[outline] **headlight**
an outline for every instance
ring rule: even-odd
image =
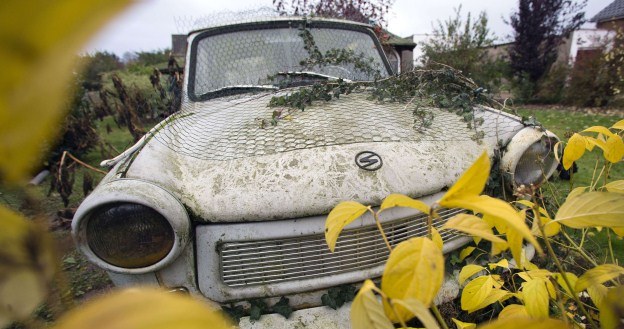
[[[550,177],[557,167],[557,163],[554,152],[554,146],[559,139],[549,131],[544,131],[531,127],[526,127],[517,133],[508,144],[502,158],[501,164],[504,171],[511,175],[512,180],[509,187],[512,188],[522,185],[528,186],[532,184],[539,185]]]
[[[125,268],[140,268],[152,265],[163,259],[172,249],[174,242],[174,231],[170,224],[160,213],[144,205],[128,203],[117,203],[103,206],[95,210],[86,225],[86,236],[89,247],[98,257],[112,265]]]
[[[168,191],[150,182],[131,179],[118,179],[98,186],[83,202],[77,210],[72,223],[72,234],[80,251],[92,262],[102,268],[116,273],[133,274],[143,274],[160,270],[175,261],[190,241],[190,220],[182,203]]]
[[[554,155],[553,146],[557,142],[552,139],[544,136],[541,140],[530,145],[520,158],[515,168],[514,175],[514,180],[517,185],[523,185],[528,186],[531,184],[537,185],[543,182],[550,174],[551,168],[556,165],[556,160]]]

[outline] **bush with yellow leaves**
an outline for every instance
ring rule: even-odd
[[[378,211],[353,201],[339,203],[329,215],[326,222],[326,239],[329,249],[333,251],[340,233],[344,227],[368,211],[372,214],[390,251],[379,288],[370,280],[365,282],[352,304],[351,321],[354,329],[373,328],[394,328],[393,322],[407,328],[406,321],[415,317],[427,328],[448,328],[433,300],[442,284],[445,273],[441,236],[432,224],[437,218],[436,210],[440,208],[463,208],[473,213],[454,216],[440,230],[455,230],[472,236],[477,241],[486,240],[491,243],[491,256],[510,250],[515,265],[504,258],[485,267],[477,264],[467,264],[461,269],[458,280],[463,287],[461,295],[461,309],[470,313],[497,303],[503,307],[496,320],[488,324],[483,328],[566,328],[590,326],[598,329],[597,320],[603,328],[620,328],[624,314],[624,288],[618,279],[624,274],[624,268],[615,264],[597,264],[595,260],[583,253],[566,230],[577,229],[584,235],[591,228],[612,230],[617,236],[624,237],[624,180],[608,181],[611,166],[622,161],[624,154],[624,119],[609,127],[592,127],[572,136],[565,146],[563,165],[567,169],[587,151],[593,151],[595,146],[603,151],[604,163],[599,175],[595,174],[591,186],[575,188],[552,217],[542,205],[533,186],[518,191],[526,197],[511,203],[482,194],[490,171],[490,161],[486,153],[482,154],[441,199],[431,206],[403,195],[391,194],[384,200]],[[388,242],[379,221],[379,214],[392,207],[410,207],[429,215],[427,237],[415,237],[400,243],[393,249]],[[579,276],[565,270],[553,248],[554,238],[560,235],[593,266]],[[530,243],[540,255],[546,255],[555,265],[553,271],[540,268],[526,259],[522,242]],[[513,275],[512,285],[507,283],[492,270],[503,268]],[[562,305],[569,300],[579,307],[580,317],[574,316]],[[474,328],[476,324],[463,322],[452,318],[457,328]],[[471,254],[476,248],[471,246],[461,252],[462,259]],[[591,305],[578,297],[586,293],[591,299]]]

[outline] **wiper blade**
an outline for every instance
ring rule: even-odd
[[[227,86],[223,87],[210,91],[210,93],[221,92],[225,91],[248,90],[278,90],[279,88],[275,86],[271,85],[235,85],[231,86]]]
[[[346,79],[328,75],[314,72],[306,71],[289,71],[285,72],[279,72],[275,75],[292,76],[305,76],[310,77],[323,78],[327,80],[336,80],[343,79],[341,80],[348,82],[352,82],[348,79]]]

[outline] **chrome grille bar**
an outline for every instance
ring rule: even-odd
[[[335,274],[352,272],[383,265],[389,254],[386,245],[374,224],[364,227],[344,230],[338,240],[334,253],[330,252],[325,241],[324,234],[317,234],[279,239],[248,241],[222,241],[218,246],[220,258],[220,277],[227,286],[236,287],[282,282],[326,276]],[[414,236],[423,236],[427,233],[426,214],[421,214],[387,222],[382,225],[392,247]],[[446,209],[439,212],[440,218],[434,221],[433,226],[439,229],[449,218],[465,211],[460,209]],[[460,236],[455,231],[445,231],[440,234],[445,242]]]

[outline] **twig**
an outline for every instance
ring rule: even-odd
[[[65,156],[66,155],[68,156],[77,163],[89,169],[102,174],[106,175],[108,173],[104,171],[96,168],[80,160],[67,151],[64,151],[62,157],[59,167],[59,179],[60,181],[61,173],[61,169],[64,162]]]

